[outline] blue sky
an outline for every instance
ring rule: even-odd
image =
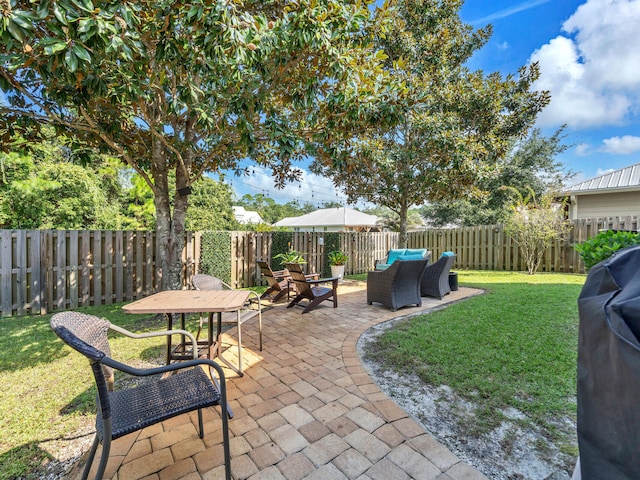
[[[477,28],[492,24],[494,29],[493,36],[486,46],[475,54],[468,66],[473,70],[481,69],[486,73],[497,71],[504,75],[517,73],[519,67],[538,60],[542,74],[535,88],[550,91],[552,98],[551,103],[538,118],[537,126],[550,136],[563,124],[567,125],[565,143],[572,147],[559,158],[566,169],[577,173],[573,183],[640,162],[640,41],[640,0],[466,0],[461,10],[461,20]],[[333,189],[330,181],[307,174],[304,181],[279,191],[274,188],[268,172],[256,168],[250,177],[233,178],[232,183],[238,193],[265,193],[282,203],[296,199],[320,204],[324,201],[343,199]]]

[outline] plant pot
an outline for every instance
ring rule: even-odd
[[[331,276],[333,277],[337,277],[340,279],[342,279],[344,275],[345,265],[332,265],[330,266],[331,270]]]

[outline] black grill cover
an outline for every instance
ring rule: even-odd
[[[620,250],[611,257],[591,268],[578,301],[580,321],[579,332],[577,402],[578,411],[577,424],[582,480],[640,479],[640,246]]]

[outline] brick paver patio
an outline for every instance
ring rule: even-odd
[[[462,287],[441,300],[424,298],[422,308],[409,307],[393,312],[379,305],[367,306],[365,285],[347,281],[339,286],[339,307],[334,309],[329,301],[303,316],[300,308],[286,309],[286,301],[275,305],[263,313],[264,351],[258,350],[256,321],[243,325],[244,377],[239,377],[229,370],[227,381],[228,396],[235,415],[230,422],[232,473],[234,479],[267,480],[400,480],[404,479],[435,480],[474,480],[487,478],[474,468],[461,461],[380,390],[361,364],[355,347],[361,334],[373,325],[396,317],[415,314],[477,294],[477,290]],[[212,480],[224,477],[219,410],[206,409],[204,440],[197,436],[197,415],[184,415],[117,440],[113,444],[105,478],[120,480],[146,479],[151,480]],[[79,478],[79,464],[67,478]],[[230,348],[223,355],[233,361],[234,348]],[[234,342],[234,330],[225,337],[225,342]]]

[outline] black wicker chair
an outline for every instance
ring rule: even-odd
[[[428,259],[420,260],[397,260],[389,267],[385,270],[381,270],[369,271],[367,277],[367,301],[370,306],[374,302],[380,303],[390,308],[393,312],[399,308],[410,305],[422,306],[422,301],[420,291],[421,280],[424,270],[428,264]]]
[[[88,358],[97,387],[97,404],[96,435],[82,475],[83,480],[88,477],[99,443],[103,445],[100,461],[94,479],[102,479],[110,453],[111,441],[138,430],[190,411],[198,410],[199,433],[200,439],[204,437],[202,408],[221,404],[221,411],[225,472],[225,480],[231,480],[228,420],[231,414],[227,404],[224,373],[216,363],[207,359],[196,359],[149,369],[138,369],[114,360],[111,355],[107,334],[110,329],[134,338],[180,334],[190,338],[194,348],[194,357],[198,356],[195,337],[187,331],[179,330],[134,334],[101,318],[75,312],[62,312],[52,316],[50,323],[56,335],[68,345]],[[155,376],[135,387],[113,391],[113,369],[140,377]],[[216,372],[219,382],[213,376],[209,377],[202,367],[208,367]],[[170,372],[174,374],[161,375]]]
[[[241,327],[243,323],[257,316],[258,318],[259,342],[259,350],[263,351],[262,328],[262,315],[260,298],[256,292],[250,292],[255,298],[249,301],[242,310],[235,312],[223,312],[221,319],[222,323],[235,324],[237,328],[238,348],[238,371],[242,375],[242,332]],[[227,289],[231,291],[232,287],[217,277],[205,274],[195,274],[192,279],[192,284],[195,290],[222,290]],[[204,317],[201,314],[200,323],[200,329],[202,326]],[[199,328],[197,337],[201,331]]]
[[[452,266],[456,259],[456,255],[452,255],[448,256],[443,256],[437,261],[427,267],[422,278],[421,287],[421,295],[426,296],[435,297],[441,299],[451,291],[449,280],[449,274]]]

